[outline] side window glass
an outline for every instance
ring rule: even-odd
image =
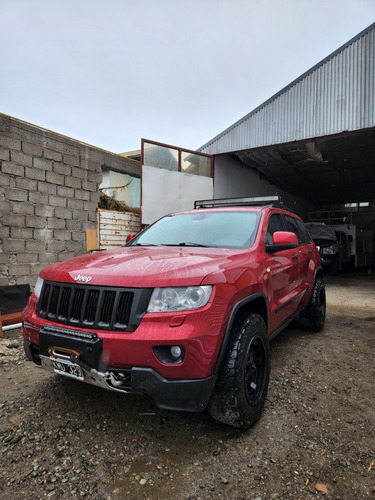
[[[297,226],[296,221],[294,218],[289,216],[285,216],[285,219],[286,231],[292,232],[296,234],[299,244],[301,244],[300,237]]]
[[[300,234],[301,234],[301,242],[302,244],[306,244],[311,243],[311,239],[309,234],[305,226],[301,221],[296,219],[297,226]]]
[[[273,243],[273,236],[274,232],[279,231],[285,231],[285,229],[283,221],[281,214],[274,214],[270,217],[267,229],[265,244],[268,245],[272,245]]]
[[[299,244],[305,244],[310,242],[310,239],[306,230],[302,222],[297,219],[293,217],[289,216],[285,216],[285,218],[286,230],[295,233],[297,236]]]

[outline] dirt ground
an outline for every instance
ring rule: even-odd
[[[313,334],[291,327],[271,343],[272,363],[269,393],[262,419],[251,429],[244,432],[217,423],[206,414],[189,414],[160,411],[149,398],[136,395],[122,395],[42,372],[23,358],[20,330],[8,331],[0,342],[0,376],[1,384],[0,407],[0,497],[6,499],[122,499],[247,499],[251,500],[288,499],[328,499],[355,500],[375,498],[375,361],[375,276],[362,273],[326,277],[328,309],[325,329],[321,333]]]

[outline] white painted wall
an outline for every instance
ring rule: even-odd
[[[213,179],[205,176],[187,174],[182,172],[170,171],[165,169],[142,165],[142,224],[150,224],[159,218],[171,212],[194,209],[194,200],[207,199],[213,199]]]

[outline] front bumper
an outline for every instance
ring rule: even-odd
[[[145,314],[139,326],[134,332],[101,330],[77,327],[61,324],[40,318],[36,313],[36,299],[34,294],[23,312],[22,334],[24,339],[29,341],[47,355],[46,349],[41,344],[40,332],[47,326],[52,328],[57,332],[61,332],[63,339],[57,339],[49,344],[76,350],[82,353],[81,360],[100,371],[105,372],[108,367],[114,370],[130,369],[134,367],[144,367],[151,368],[163,378],[170,380],[195,380],[208,378],[214,371],[224,332],[222,328],[226,304],[221,301],[216,301],[199,310],[170,313],[161,313]],[[157,351],[171,346],[180,346],[184,353],[182,362],[170,363],[162,356]],[[71,338],[76,338],[77,334],[81,338],[86,338],[92,336],[100,339],[101,347],[93,344],[89,349],[77,347]],[[100,364],[97,359],[99,350],[101,354]]]
[[[201,412],[206,408],[215,384],[216,377],[212,375],[202,379],[170,380],[164,378],[151,368],[134,367],[129,370],[109,370],[101,372],[85,364],[75,357],[71,357],[70,361],[81,368],[82,377],[78,378],[70,373],[63,373],[57,370],[51,358],[47,356],[39,354],[38,347],[25,339],[24,348],[27,359],[34,362],[43,369],[53,373],[57,373],[109,390],[126,393],[139,393],[149,395],[155,402],[159,408],[178,411]]]
[[[325,255],[325,254],[320,256],[323,268],[328,269],[330,269],[333,265],[336,258],[336,256],[334,255]]]

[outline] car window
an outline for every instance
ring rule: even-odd
[[[303,222],[297,219],[295,219],[299,233],[299,242],[302,244],[307,244],[312,242],[310,235],[307,230]]]
[[[272,214],[270,217],[267,229],[266,237],[265,242],[266,245],[273,245],[273,236],[274,232],[281,231],[285,231],[285,227],[283,221],[283,219],[281,214]]]
[[[310,243],[311,241],[307,231],[302,222],[295,218],[296,217],[288,216],[284,216],[285,223],[286,227],[286,230],[294,233],[297,235],[298,241],[300,245]]]
[[[138,245],[195,246],[234,248],[240,249],[249,248],[253,245],[257,231],[259,215],[253,212],[224,212],[198,211],[189,213],[173,214],[165,217],[159,220],[144,231],[129,243],[130,246]]]

